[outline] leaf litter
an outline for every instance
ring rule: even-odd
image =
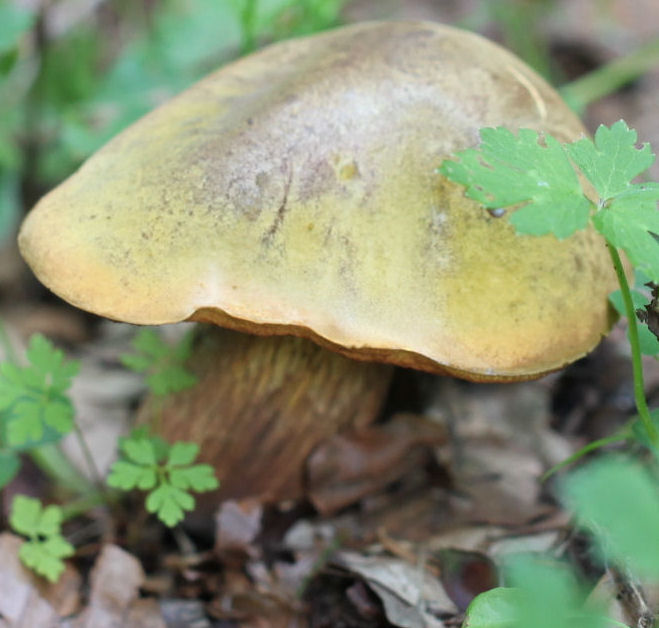
[[[307,503],[270,505],[256,501],[226,502],[217,510],[214,526],[169,540],[160,535],[146,543],[133,538],[133,556],[113,545],[87,552],[88,558],[68,561],[63,582],[73,583],[78,596],[61,610],[49,597],[42,583],[17,563],[18,538],[9,536],[14,558],[0,561],[0,577],[20,581],[16,569],[30,583],[23,596],[31,614],[43,608],[45,626],[101,626],[120,615],[125,626],[196,625],[212,625],[213,620],[237,626],[268,626],[323,625],[323,599],[332,599],[331,622],[350,621],[356,626],[456,626],[471,596],[497,580],[496,566],[504,555],[520,550],[564,552],[570,523],[555,504],[551,490],[537,481],[543,471],[578,447],[589,436],[574,429],[564,435],[552,429],[551,398],[569,371],[538,382],[509,385],[473,385],[419,374],[423,412],[395,413],[385,422],[355,435],[344,434],[321,447],[316,460],[310,460],[310,490]],[[119,351],[108,352],[101,339],[98,344],[101,361],[82,360],[82,372],[98,373],[99,363],[114,372]],[[128,377],[117,397],[128,414],[141,387]],[[90,391],[97,391],[99,415],[108,400],[108,393],[92,385]],[[20,612],[0,607],[0,616],[20,624]],[[102,458],[106,442],[91,440],[92,456]],[[71,523],[64,528],[68,534],[88,538]],[[205,548],[199,539],[210,534],[216,541]],[[620,586],[604,590],[610,604]],[[81,584],[91,572],[90,587],[83,596]],[[146,575],[137,568],[137,559],[149,567]]]
[[[626,575],[593,565],[567,515],[556,505],[553,483],[539,484],[539,475],[604,430],[601,424],[621,424],[630,415],[628,377],[583,380],[579,364],[540,382],[509,386],[476,386],[421,376],[426,392],[421,405],[414,399],[415,421],[428,431],[426,439],[403,432],[397,442],[396,430],[384,423],[368,435],[345,435],[326,446],[334,454],[324,480],[315,484],[308,503],[271,505],[249,502],[226,502],[205,526],[165,534],[136,513],[143,505],[135,501],[116,530],[98,524],[99,510],[64,526],[64,533],[79,548],[55,586],[29,573],[17,559],[22,540],[5,532],[0,537],[0,626],[136,626],[275,626],[459,626],[471,577],[452,574],[457,581],[446,585],[446,550],[474,562],[476,572],[493,578],[488,566],[517,551],[543,551],[558,557],[570,556],[596,584],[590,594],[610,609],[609,616],[633,626],[659,604],[659,593],[647,582],[635,583]],[[132,330],[108,323],[93,328],[72,309],[9,317],[16,354],[31,331],[43,331],[82,363],[73,386],[74,404],[97,466],[104,474],[117,455],[108,445],[126,432],[143,384],[140,378],[119,368],[119,356],[128,351]],[[620,374],[624,339],[618,329],[590,362],[611,375]],[[38,469],[23,469],[14,482],[50,500],[47,485],[38,479]],[[566,381],[574,397],[568,413],[556,400]],[[658,394],[659,368],[650,360],[649,394]],[[592,19],[568,20],[586,31],[579,36],[592,39]],[[68,439],[66,450],[86,468],[74,439]],[[629,14],[632,5],[615,1],[617,14]],[[587,3],[564,2],[569,11],[583,11]],[[645,11],[638,26],[650,25]],[[355,456],[364,473],[355,475]],[[345,476],[349,491],[335,480]]]

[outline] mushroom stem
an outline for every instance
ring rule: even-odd
[[[375,419],[386,395],[392,370],[390,365],[356,361],[322,348],[303,338],[284,336],[254,336],[209,325],[199,324],[194,353],[188,366],[197,375],[199,382],[195,388],[169,396],[164,403],[150,397],[141,408],[139,418],[142,422],[158,412],[158,433],[168,441],[183,440],[198,442],[201,447],[201,460],[213,465],[221,482],[219,499],[254,497],[267,501],[297,498],[304,493],[304,465],[308,456],[321,441],[345,429],[365,427]]]

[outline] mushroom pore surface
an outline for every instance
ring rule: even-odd
[[[478,36],[443,25],[422,22],[363,23],[275,45],[223,67],[131,126],[89,159],[81,169],[43,199],[26,219],[18,239],[24,256],[42,283],[74,305],[110,318],[144,325],[200,319],[255,333],[288,333],[308,337],[347,355],[486,380],[533,377],[562,366],[588,352],[611,326],[607,297],[616,282],[603,241],[590,229],[566,238],[518,236],[506,219],[493,217],[435,171],[445,157],[478,142],[478,130],[486,125],[538,129],[567,142],[585,131],[554,90],[512,54]]]

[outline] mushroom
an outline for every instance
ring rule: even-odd
[[[319,442],[340,429],[372,422],[382,402],[392,364],[479,381],[504,381],[537,378],[583,356],[597,344],[613,323],[606,296],[616,285],[604,242],[589,228],[567,238],[518,236],[507,220],[488,213],[435,171],[444,158],[478,142],[478,130],[486,125],[537,129],[569,142],[585,133],[581,124],[552,88],[515,56],[475,34],[430,22],[371,22],[273,45],[220,69],[135,123],[91,157],[75,174],[42,199],[26,219],[19,234],[20,251],[39,279],[52,291],[78,307],[112,319],[150,325],[187,321],[209,322],[227,329],[202,326],[194,368],[201,374],[200,386],[167,399],[159,426],[166,438],[193,438],[201,444],[204,457],[216,465],[225,496],[291,497],[302,491],[302,461]]]

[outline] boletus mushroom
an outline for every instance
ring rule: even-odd
[[[552,88],[515,56],[475,34],[430,22],[372,22],[276,44],[223,67],[132,125],[90,158],[76,173],[42,199],[26,219],[18,236],[21,252],[40,281],[73,305],[111,319],[149,325],[191,320],[225,327],[202,326],[193,369],[201,375],[201,385],[167,400],[159,426],[165,437],[198,440],[205,459],[216,465],[225,496],[257,495],[271,499],[298,495],[302,486],[302,461],[321,440],[343,428],[373,421],[386,387],[390,364],[481,381],[535,379],[588,353],[609,329],[613,319],[606,299],[616,282],[603,241],[589,228],[563,240],[517,235],[507,220],[489,214],[436,171],[443,159],[479,141],[479,128],[500,125],[545,131],[566,142],[582,135],[585,129]]]

